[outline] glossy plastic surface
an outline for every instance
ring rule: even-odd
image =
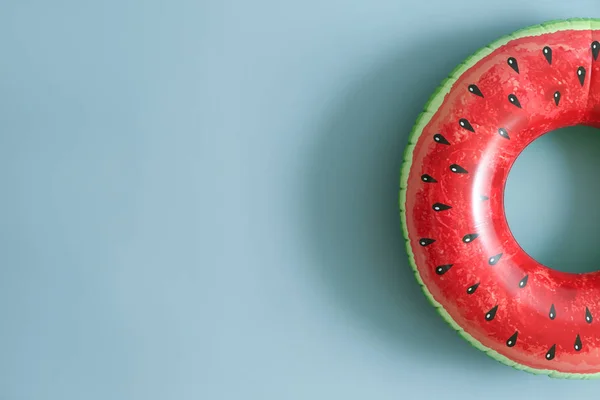
[[[505,216],[503,202],[504,188],[511,165],[527,145],[548,131],[577,124],[600,126],[600,31],[566,26],[553,32],[549,29],[514,39],[490,51],[458,76],[451,76],[446,84],[451,89],[437,103],[433,102],[423,115],[430,120],[415,132],[416,136],[407,153],[410,167],[406,176],[403,208],[409,250],[419,277],[435,303],[439,304],[452,323],[468,334],[475,344],[493,352],[505,362],[538,371],[578,374],[600,373],[600,273],[572,274],[550,269],[540,264],[523,251],[510,232]]]

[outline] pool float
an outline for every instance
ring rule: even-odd
[[[400,209],[409,260],[426,295],[445,320],[469,342],[500,362],[528,372],[564,378],[583,378],[600,377],[600,272],[573,274],[550,269],[529,256],[519,245],[511,233],[505,215],[503,202],[504,188],[511,165],[528,144],[549,131],[579,124],[600,127],[600,19],[570,19],[550,22],[520,30],[481,49],[456,68],[433,95],[416,121],[405,151],[400,183]],[[596,199],[590,199],[590,207],[597,207]]]

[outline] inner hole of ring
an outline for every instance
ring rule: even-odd
[[[549,268],[569,273],[586,273],[600,270],[600,133],[597,128],[579,125],[548,132],[527,146],[512,166],[505,187],[504,202],[507,221],[513,235],[521,247],[532,257]]]

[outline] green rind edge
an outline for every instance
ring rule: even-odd
[[[515,39],[567,30],[591,30],[600,29],[600,18],[571,18],[562,20],[552,20],[541,24],[529,26],[502,37],[477,51],[458,65],[438,87],[430,97],[423,110],[418,117],[411,131],[404,152],[400,176],[400,187],[399,204],[403,234],[410,264],[416,278],[426,297],[445,321],[462,337],[473,346],[499,362],[519,370],[538,375],[547,375],[553,378],[570,379],[600,379],[600,373],[566,373],[548,369],[536,369],[515,362],[493,350],[485,346],[458,325],[440,303],[436,301],[422,280],[417,268],[409,239],[405,210],[407,182],[412,160],[412,156],[415,145],[424,128],[429,122],[458,78],[466,71],[482,59],[500,47]]]

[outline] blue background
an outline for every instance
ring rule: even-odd
[[[416,284],[406,261],[397,208],[398,175],[404,145],[415,118],[436,86],[462,59],[503,34],[553,18],[600,16],[598,1],[464,1],[339,0],[169,1],[135,0],[74,1],[3,0],[0,4],[0,400],[307,399],[530,399],[597,398],[600,382],[562,381],[526,374],[497,363],[459,338],[432,309]],[[507,195],[507,215],[517,238],[537,258],[561,268],[595,269],[598,256],[597,178],[599,141],[588,128],[550,134],[526,150],[511,174]]]

